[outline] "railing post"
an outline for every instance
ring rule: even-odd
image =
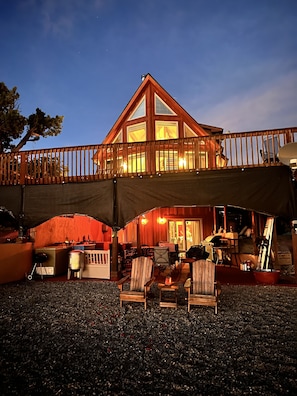
[[[21,160],[20,161],[20,184],[23,185],[25,184],[26,166],[26,159],[27,157],[25,153],[23,152],[21,152],[20,155]]]
[[[297,232],[293,225],[292,228],[292,245],[293,249],[292,253],[292,263],[294,267],[295,277],[295,283],[297,283]],[[294,220],[292,223],[292,225],[296,224],[293,222],[297,222],[297,220]]]
[[[112,162],[112,166],[113,170],[112,168],[113,176],[114,176],[118,174],[118,167],[117,150],[117,146],[115,143],[113,146],[113,153]]]

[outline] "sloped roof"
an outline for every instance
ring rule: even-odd
[[[151,107],[152,106],[154,95],[155,94],[179,116],[198,136],[207,136],[213,134],[223,133],[223,128],[198,123],[164,88],[149,74],[146,74],[143,79],[140,85],[124,109],[107,135],[103,141],[103,144],[112,143],[117,133],[118,133],[122,126],[129,118],[145,94],[149,98]]]

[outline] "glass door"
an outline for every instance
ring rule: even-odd
[[[181,219],[179,220],[169,220],[168,225],[169,241],[172,243],[178,244],[179,252],[186,252],[191,246],[200,244],[202,237],[202,222],[200,219],[192,220]]]

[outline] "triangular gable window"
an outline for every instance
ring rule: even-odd
[[[122,143],[123,141],[123,137],[122,130],[119,130],[121,131],[117,134],[112,143]]]
[[[133,112],[129,118],[129,120],[133,120],[142,117],[144,117],[146,114],[145,103],[146,105],[145,97],[146,96],[144,96],[141,101]]]
[[[186,138],[191,137],[197,137],[197,134],[186,124],[184,124],[184,135]]]
[[[176,113],[172,111],[172,110],[159,96],[155,94],[155,114],[158,115],[176,115]]]

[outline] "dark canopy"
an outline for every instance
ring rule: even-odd
[[[181,206],[195,205],[200,206],[212,206],[227,205],[239,207],[289,219],[296,218],[296,193],[292,180],[291,169],[285,166],[239,169],[211,171],[205,171],[198,173],[182,173],[149,177],[119,178],[108,180],[91,182],[50,185],[0,186],[0,205],[11,211],[18,218],[22,218],[24,227],[31,228],[57,215],[79,213],[88,215],[110,226],[121,228],[137,216],[156,207]]]

